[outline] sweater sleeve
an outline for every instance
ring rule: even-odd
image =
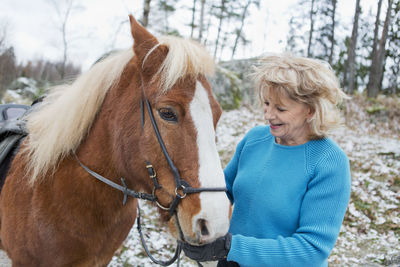
[[[227,190],[227,195],[231,202],[231,204],[234,204],[234,200],[232,190],[233,184],[237,173],[240,157],[241,152],[244,146],[246,137],[245,136],[238,144],[235,152],[233,157],[224,170],[225,179]]]
[[[274,239],[260,239],[239,235],[233,235],[231,249],[228,255],[228,261],[235,261],[244,266],[320,266],[325,263],[337,239],[350,196],[350,187],[351,183],[349,163],[345,154],[341,152],[321,159],[314,169],[313,176],[308,183],[308,189],[304,196],[300,211],[299,227],[293,235],[287,237],[279,236]]]

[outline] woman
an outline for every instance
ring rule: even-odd
[[[203,261],[220,259],[218,266],[284,266],[327,266],[327,259],[337,239],[349,200],[351,183],[349,163],[345,153],[327,135],[329,130],[338,125],[340,120],[337,104],[347,96],[340,90],[338,81],[330,68],[321,61],[288,55],[271,55],[263,58],[254,75],[257,90],[264,105],[264,114],[269,126],[258,126],[249,131],[239,144],[232,159],[224,171],[228,191],[227,195],[234,206],[229,233],[215,242],[199,247],[182,245],[186,255],[196,260]]]

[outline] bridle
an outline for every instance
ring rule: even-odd
[[[219,187],[212,188],[206,187],[197,188],[191,187],[189,183],[182,179],[177,168],[170,157],[160,133],[152,111],[151,105],[145,95],[145,90],[143,77],[141,75],[142,89],[142,97],[140,102],[141,126],[144,130],[144,120],[145,106],[150,119],[151,123],[159,144],[166,159],[170,169],[173,174],[175,183],[175,196],[168,208],[160,204],[156,196],[156,191],[163,188],[158,182],[157,174],[150,161],[146,160],[145,164],[149,176],[153,182],[153,189],[151,194],[142,192],[137,192],[128,188],[123,177],[121,179],[122,186],[104,177],[90,169],[80,161],[74,152],[74,155],[80,166],[84,169],[91,175],[97,179],[118,190],[123,192],[123,204],[125,206],[128,196],[135,198],[147,200],[156,203],[159,208],[169,212],[170,219],[175,216],[177,226],[182,242],[186,242],[179,221],[177,214],[177,208],[181,200],[185,198],[189,194],[205,192],[225,192],[228,190],[223,187],[219,188]],[[178,258],[178,267],[179,265],[179,258],[181,251],[181,242],[177,242],[177,247],[174,256],[170,260],[166,261],[157,260],[153,257],[148,249],[143,236],[141,228],[141,213],[138,201],[137,228],[141,239],[142,245],[149,258],[155,263],[164,266],[168,266],[175,262]],[[201,266],[201,265],[198,261],[198,265]]]

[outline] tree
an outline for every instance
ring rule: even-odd
[[[5,21],[0,21],[0,54],[6,47],[6,42],[8,30],[8,23]]]
[[[335,36],[335,30],[337,22],[336,19],[336,6],[337,0],[320,0],[315,3],[317,11],[315,15],[314,22],[314,27],[315,39],[313,40],[311,56],[324,60],[329,62],[332,66],[334,62],[334,49],[336,45]]]
[[[387,51],[387,58],[389,62],[388,73],[388,85],[389,83],[388,92],[389,94],[393,94],[400,93],[400,84],[399,80],[400,76],[400,53],[399,55],[400,47],[400,1],[398,0],[394,3],[393,10],[393,22],[391,25],[388,38],[389,39],[389,43]]]
[[[378,38],[380,25],[380,16],[382,4],[382,0],[378,0],[377,12],[376,15],[374,31],[373,42],[372,46],[372,50],[371,54],[373,55],[376,54],[377,46],[378,42]]]
[[[155,5],[156,9],[153,9],[152,16],[152,22],[151,24],[155,26],[155,30],[161,34],[164,35],[179,35],[179,31],[175,28],[171,27],[169,20],[173,15],[176,10],[175,6],[178,0],[158,0]]]
[[[190,26],[191,28],[191,32],[190,37],[193,38],[194,30],[196,26],[195,21],[196,6],[196,2],[198,1],[194,0],[193,0],[192,13],[192,18]]]
[[[331,66],[333,62],[333,56],[335,44],[335,28],[336,22],[335,18],[336,16],[336,12],[337,0],[330,0],[332,9],[331,12],[330,16],[331,18],[331,32],[329,37],[330,43],[330,50],[329,57],[328,61]]]
[[[78,10],[79,6],[75,5],[74,0],[65,0],[61,1],[53,0],[49,0],[49,3],[52,5],[56,12],[58,21],[58,29],[61,35],[62,43],[62,58],[61,63],[58,69],[61,79],[65,79],[66,68],[68,60],[69,54],[69,44],[70,46],[69,32],[68,28],[73,11]]]
[[[309,36],[307,48],[307,57],[310,57],[311,55],[311,47],[313,39],[314,27],[314,17],[315,13],[314,8],[315,0],[311,0],[311,6],[309,14],[310,24]]]
[[[149,22],[150,6],[151,0],[144,0],[143,9],[142,24],[145,27],[147,27]]]
[[[228,1],[226,0],[221,0],[220,6],[216,6],[218,13],[216,13],[216,17],[218,18],[218,27],[216,40],[215,44],[214,55],[214,59],[215,59],[217,54],[218,46],[220,40],[220,36],[222,31],[222,25],[224,20],[227,16],[227,8],[226,6]]]
[[[202,41],[204,26],[204,15],[206,0],[201,0],[200,18],[199,21],[199,28],[198,41],[200,42]]]
[[[243,6],[243,1],[232,1],[222,0],[217,4],[212,6],[213,12],[212,11],[213,18],[216,18],[218,22],[217,35],[215,40],[214,53],[214,58],[220,58],[220,55],[222,55],[225,47],[229,47],[236,50],[240,40],[244,46],[249,42],[245,37],[243,33],[243,28],[245,23],[245,19],[248,14],[248,9],[249,5],[260,2],[256,0],[247,1]],[[233,42],[233,46],[228,45]]]
[[[16,77],[16,59],[13,46],[7,46],[8,25],[7,21],[1,21],[0,24],[0,100],[1,100],[7,87]]]
[[[385,48],[387,41],[388,30],[390,25],[391,17],[392,4],[393,0],[388,0],[387,12],[386,13],[385,20],[380,38],[376,49],[372,55],[372,60],[369,75],[369,80],[367,86],[367,96],[373,98],[374,98],[378,95],[383,75],[384,62],[385,58],[386,49]],[[379,20],[378,16],[376,20]]]
[[[0,52],[0,98],[1,100],[6,90],[8,85],[16,78],[16,58],[15,56],[13,47],[9,47],[2,52]]]
[[[360,4],[360,0],[357,0],[356,3],[355,13],[354,15],[352,33],[351,37],[347,46],[347,59],[346,64],[344,70],[344,83],[347,88],[347,92],[350,94],[353,94],[355,85],[355,70],[356,48],[357,46],[359,17],[361,10]],[[348,74],[348,80],[347,77],[347,72]]]
[[[371,9],[369,11],[367,15],[363,16],[362,13],[362,8],[361,10],[358,34],[358,39],[356,47],[355,64],[355,88],[360,88],[363,90],[365,90],[368,80],[369,71],[371,64],[371,53],[373,45],[374,34],[371,30],[375,22],[373,18],[375,17]]]
[[[245,40],[245,39],[242,34],[243,29],[245,22],[246,17],[247,19],[248,13],[248,9],[251,4],[254,4],[259,7],[260,3],[260,0],[247,0],[242,8],[242,12],[240,18],[240,25],[235,31],[235,36],[236,34],[234,45],[233,45],[231,58],[232,60],[234,56],[236,51],[239,40],[240,39]]]
[[[292,9],[292,15],[289,21],[289,29],[287,45],[287,49],[293,53],[298,54],[309,57],[314,57],[314,50],[316,35],[316,26],[318,19],[319,9],[318,5],[321,0],[299,0],[296,5]]]
[[[289,30],[287,38],[287,50],[290,51],[295,54],[307,56],[307,42],[308,38],[303,33],[302,26],[306,24],[304,17],[294,15],[290,18],[289,23]]]

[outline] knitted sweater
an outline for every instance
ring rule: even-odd
[[[285,146],[275,143],[275,137],[271,135],[269,126],[256,126],[240,142],[232,159],[224,170],[229,198],[234,205],[229,232],[233,235],[228,260],[237,262],[242,266],[286,266],[327,266],[327,259],[336,242],[349,200],[351,181],[349,163],[345,153],[329,138],[313,140],[299,146]]]

